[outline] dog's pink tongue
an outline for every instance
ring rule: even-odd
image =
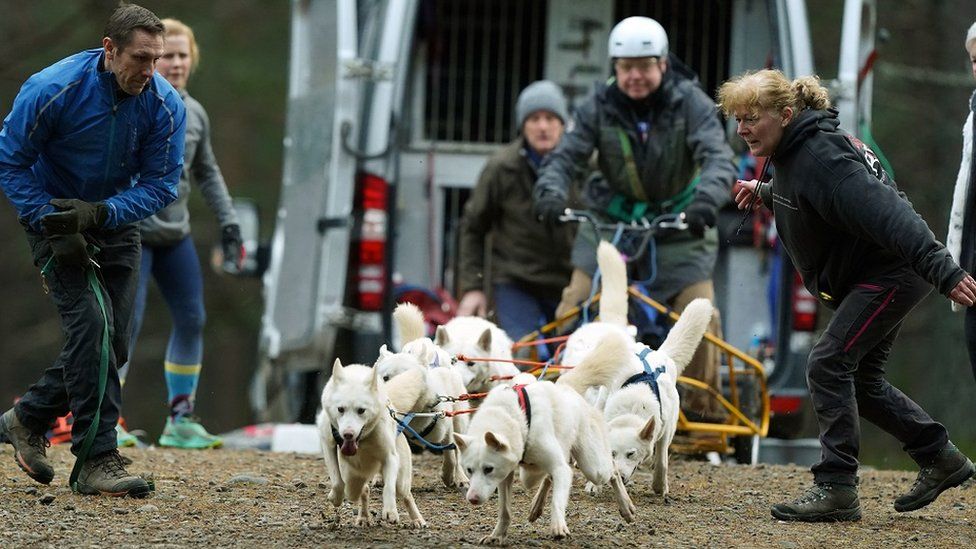
[[[358,444],[356,440],[352,439],[344,439],[342,444],[340,450],[342,454],[348,456],[352,456],[356,454],[358,450]]]

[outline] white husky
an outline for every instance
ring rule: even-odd
[[[713,307],[707,299],[696,299],[686,307],[679,320],[672,328],[660,349],[653,351],[629,337],[621,339],[627,332],[627,284],[625,263],[615,248],[607,242],[601,242],[598,251],[598,261],[602,274],[602,289],[600,301],[600,322],[590,323],[576,331],[568,341],[562,364],[571,365],[585,361],[601,345],[608,345],[608,338],[627,349],[625,362],[621,363],[612,383],[601,385],[607,400],[602,404],[616,467],[625,482],[629,482],[637,467],[648,458],[653,458],[653,491],[665,497],[668,492],[668,450],[676,429],[679,412],[679,398],[676,385],[678,377],[690,361],[701,340],[713,314]],[[597,491],[597,486],[587,485],[587,491]]]
[[[344,366],[336,358],[331,376],[322,393],[322,409],[317,418],[324,458],[331,482],[330,500],[335,507],[339,507],[344,498],[359,505],[359,513],[356,520],[357,527],[370,525],[368,481],[378,473],[382,473],[383,483],[381,520],[395,523],[400,521],[395,500],[400,499],[406,508],[414,527],[426,527],[426,523],[416,505],[411,492],[412,470],[412,456],[407,442],[403,435],[395,435],[395,424],[388,411],[388,402],[398,409],[406,409],[417,401],[425,386],[421,370],[414,370],[403,374],[386,383],[380,380],[375,369],[359,364]]]
[[[552,493],[551,534],[558,539],[570,534],[565,517],[573,475],[570,463],[573,459],[586,478],[597,485],[612,484],[621,516],[627,521],[632,521],[636,510],[614,468],[604,423],[598,411],[588,404],[578,391],[583,387],[609,383],[619,363],[625,360],[625,346],[613,342],[601,346],[575,370],[574,375],[555,382],[541,381],[524,386],[500,386],[491,390],[475,414],[467,435],[455,434],[455,440],[462,453],[461,461],[470,479],[466,500],[475,505],[486,502],[497,489],[499,495],[498,520],[492,533],[482,539],[482,543],[504,543],[511,517],[510,502],[515,470],[519,467],[522,481],[530,491],[537,490],[528,517],[530,523],[540,516],[550,488]]]
[[[435,334],[434,343],[453,357],[463,355],[473,358],[487,357],[508,360],[512,359],[512,341],[505,332],[492,322],[478,317],[456,317],[444,325],[438,327]],[[519,370],[512,363],[492,361],[472,360],[458,363],[467,367],[463,374],[465,385],[468,391],[472,393],[484,392],[497,384],[489,379],[493,376],[514,376],[519,374]]]
[[[416,337],[406,343],[402,352],[396,353],[390,352],[385,345],[381,347],[379,357],[374,367],[385,382],[411,370],[421,371],[424,386],[417,400],[409,407],[398,411],[407,412],[436,413],[467,410],[469,406],[467,401],[448,401],[438,397],[445,396],[457,397],[466,391],[458,373],[448,365],[435,367],[436,348],[430,340],[423,336],[423,315],[413,304],[399,304],[393,315],[403,339]],[[467,429],[469,418],[466,414],[459,414],[450,419],[434,416],[416,417],[408,425],[424,439],[436,445],[453,444],[453,432],[464,433]],[[442,479],[446,487],[460,486],[468,482],[458,462],[456,449],[443,449]]]

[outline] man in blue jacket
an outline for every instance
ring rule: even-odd
[[[154,70],[164,51],[164,27],[154,13],[132,3],[118,7],[107,23],[101,48],[77,53],[33,75],[25,82],[0,130],[0,186],[15,207],[46,290],[58,308],[65,342],[58,359],[9,411],[0,416],[0,433],[14,446],[16,463],[33,479],[47,485],[55,474],[46,456],[44,434],[55,418],[73,412],[72,451],[78,458],[71,477],[72,489],[87,494],[146,496],[151,490],[144,479],[128,474],[116,447],[116,427],[121,401],[117,366],[125,363],[140,257],[140,238],[136,222],[156,212],[176,198],[176,189],[183,163],[185,111],[177,91]]]

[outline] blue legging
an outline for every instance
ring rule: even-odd
[[[205,319],[201,267],[192,239],[188,236],[174,246],[153,246],[143,245],[141,266],[135,304],[130,352],[130,357],[140,331],[145,310],[150,275],[154,278],[170,310],[173,326],[166,353],[166,377],[171,407],[184,406],[178,413],[187,413],[192,410],[192,402],[202,358],[203,330]],[[120,372],[120,377],[124,380],[128,369],[128,363]]]

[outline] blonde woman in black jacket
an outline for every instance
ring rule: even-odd
[[[756,157],[769,157],[775,170],[775,182],[740,181],[735,199],[741,210],[765,205],[774,210],[779,237],[808,289],[835,314],[810,354],[807,372],[809,390],[820,428],[821,461],[813,466],[814,485],[792,502],[774,505],[770,511],[779,520],[820,521],[849,521],[861,518],[858,488],[859,415],[896,437],[922,469],[910,491],[894,501],[896,511],[911,511],[929,504],[944,490],[959,485],[975,473],[973,463],[950,442],[945,428],[883,377],[885,364],[904,318],[934,287],[959,305],[972,306],[976,300],[976,283],[948,254],[869,148],[838,128],[837,112],[831,109],[827,93],[814,76],[790,81],[779,71],[765,70],[731,79],[720,88],[719,99],[726,115],[735,117],[738,132]]]

